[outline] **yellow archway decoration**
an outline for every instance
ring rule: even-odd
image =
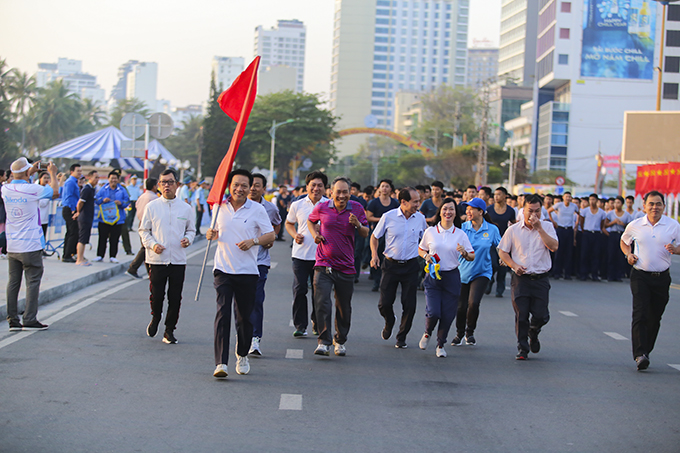
[[[412,149],[422,152],[423,154],[432,153],[431,149],[420,142],[416,141],[411,138],[395,132],[383,129],[375,128],[351,128],[342,130],[337,133],[342,137],[343,136],[359,134],[373,134],[385,136],[405,145]]]

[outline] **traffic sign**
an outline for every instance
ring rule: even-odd
[[[123,158],[145,158],[145,141],[129,140],[121,140],[121,147],[120,156]]]
[[[305,158],[302,163],[302,165],[301,165],[303,169],[307,170],[311,168],[313,164],[313,161],[309,158]]]
[[[127,137],[133,139],[133,140],[141,137],[144,135],[146,126],[146,119],[140,114],[131,112],[124,115],[119,124],[121,132]]]
[[[556,185],[561,186],[563,186],[565,183],[565,178],[562,176],[557,176],[555,180]]]
[[[172,134],[173,130],[173,121],[171,117],[167,114],[158,112],[153,114],[149,119],[149,131],[150,135],[157,139],[164,139],[168,137]]]

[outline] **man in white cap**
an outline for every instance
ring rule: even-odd
[[[42,252],[46,244],[42,229],[39,210],[39,200],[58,198],[57,167],[52,163],[46,166],[50,176],[50,186],[43,186],[30,183],[29,177],[42,169],[39,160],[31,165],[26,158],[22,157],[11,164],[13,180],[1,187],[1,193],[7,214],[6,227],[8,258],[7,315],[10,331],[33,330],[46,330],[48,326],[37,321],[38,300],[43,269]],[[22,274],[26,277],[26,304],[23,316],[23,325],[18,319],[18,296],[21,284]]]

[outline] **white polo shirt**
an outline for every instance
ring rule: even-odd
[[[45,240],[41,225],[39,203],[41,199],[51,199],[53,195],[53,189],[49,186],[42,186],[38,184],[31,184],[23,180],[14,180],[10,183],[5,184],[0,188],[6,213],[6,227],[7,251],[11,253],[26,253],[41,250],[45,247]]]
[[[508,227],[499,245],[499,249],[511,255],[512,259],[519,265],[524,266],[527,274],[540,274],[548,272],[552,266],[550,252],[541,238],[538,230],[529,228],[523,220]],[[549,221],[542,221],[542,226],[548,235],[556,240],[558,240],[553,224]]]
[[[661,219],[653,226],[649,220],[648,216],[644,216],[629,223],[621,237],[621,241],[628,245],[635,241],[633,253],[638,256],[638,260],[634,267],[639,270],[650,272],[662,272],[668,269],[671,264],[671,253],[665,249],[665,245],[670,244],[677,246],[680,241],[680,226],[677,221],[666,216],[662,215]]]
[[[468,253],[475,252],[466,233],[454,226],[449,229],[444,229],[440,224],[427,228],[418,247],[431,255],[438,255],[441,272],[457,269],[460,263],[459,259],[460,253],[456,250],[459,243]]]
[[[290,207],[285,222],[293,224],[297,223],[297,233],[305,236],[301,245],[293,240],[292,257],[297,259],[309,261],[315,261],[317,245],[314,240],[307,226],[307,219],[312,212],[316,204],[328,201],[328,198],[322,197],[315,205],[308,196],[303,198],[292,203]]]
[[[378,239],[385,236],[385,247],[384,256],[388,257],[395,260],[409,260],[418,256],[418,243],[423,235],[424,231],[428,228],[426,218],[421,212],[417,211],[407,219],[404,214],[401,208],[397,208],[384,213],[377,224],[372,234]]]
[[[249,199],[235,212],[229,198],[220,205],[216,221],[216,227],[219,232],[217,249],[214,260],[214,269],[229,274],[238,274],[259,275],[257,260],[259,247],[255,246],[246,251],[240,250],[236,244],[245,240],[258,238],[264,234],[274,231],[264,206]]]

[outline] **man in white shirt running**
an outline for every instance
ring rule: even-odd
[[[663,215],[665,204],[664,196],[659,191],[650,191],[644,198],[645,216],[629,223],[621,237],[620,246],[629,264],[633,266],[630,277],[632,297],[632,343],[633,355],[639,371],[647,369],[650,363],[649,355],[653,349],[659,332],[661,319],[669,299],[671,254],[680,254],[680,226],[677,221]],[[634,241],[634,249],[630,248]]]
[[[152,338],[156,335],[161,318],[164,298],[167,285],[168,309],[165,320],[165,332],[162,341],[168,344],[176,344],[177,340],[173,335],[178,321],[186,266],[186,254],[184,249],[190,246],[195,236],[195,221],[193,208],[176,197],[178,178],[175,170],[167,169],[161,175],[159,181],[163,196],[147,204],[138,230],[143,244],[146,249],[145,260],[150,267],[149,278],[151,291],[150,300],[152,318],[147,328],[147,335]]]

